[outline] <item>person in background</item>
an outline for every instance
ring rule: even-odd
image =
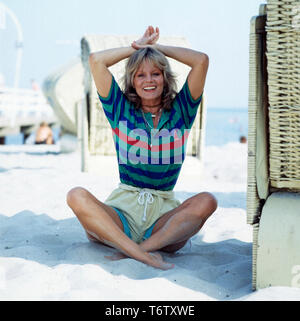
[[[31,84],[32,90],[36,91],[40,91],[40,87],[38,83],[33,79],[31,79]]]
[[[247,139],[246,136],[240,136],[240,143],[244,144],[247,143]]]
[[[42,122],[39,127],[36,133],[35,142],[35,144],[47,144],[49,145],[54,144],[53,134],[52,130],[49,125],[45,122]]]

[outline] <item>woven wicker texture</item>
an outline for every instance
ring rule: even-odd
[[[290,1],[284,0],[279,1],[272,0],[268,0],[267,9],[267,47],[268,69],[269,111],[270,151],[269,157],[270,165],[270,178],[271,186],[275,188],[286,188],[294,190],[300,190],[300,2],[295,0]]]
[[[252,281],[253,289],[256,289],[257,269],[257,249],[259,225],[259,219],[261,214],[262,200],[265,200],[269,194],[269,188],[267,142],[267,91],[266,80],[267,82],[265,51],[265,27],[266,21],[265,6],[260,6],[260,15],[253,17],[250,22],[250,37],[249,60],[249,86],[248,109],[248,167],[247,190],[247,223],[253,225],[252,269]]]
[[[259,229],[259,225],[258,223],[253,225],[253,230],[252,253],[252,287],[254,291],[256,289],[257,277],[257,260],[258,242]]]
[[[88,57],[91,52],[117,47],[127,46],[138,37],[134,36],[119,36],[97,35],[86,35],[81,41],[82,55],[82,62],[85,70],[84,83],[85,91],[87,99],[88,119],[88,132],[83,133],[88,136],[88,151],[85,151],[85,155],[93,156],[98,155],[115,155],[114,143],[112,137],[112,131],[102,109],[101,104],[97,96],[97,91],[91,76],[88,64]],[[203,139],[200,138],[203,134],[204,124],[203,103],[202,103],[191,131],[187,149],[187,155],[194,155],[199,153]],[[180,89],[184,83],[191,68],[172,59],[169,59],[170,64],[173,71],[177,77],[177,88]],[[189,47],[188,42],[182,37],[161,37],[160,42],[167,45]],[[111,67],[110,70],[118,83],[122,86],[122,79],[125,67],[125,60]]]
[[[248,168],[247,191],[247,222],[251,224],[255,223],[260,215],[260,199],[266,199],[268,195],[268,170],[266,162],[267,156],[266,143],[267,139],[266,134],[266,119],[265,115],[267,111],[267,100],[264,83],[266,80],[266,74],[264,66],[264,41],[265,15],[252,17],[250,25],[250,40],[249,63],[249,86],[248,109]]]

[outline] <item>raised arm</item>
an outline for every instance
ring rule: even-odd
[[[112,76],[108,68],[122,60],[127,58],[131,56],[137,49],[132,46],[127,47],[115,48],[97,52],[90,54],[89,59],[89,63],[90,67],[95,83],[97,89],[99,93],[102,97],[107,97],[111,86]],[[158,39],[159,35],[158,27],[155,31],[153,27],[149,26],[141,38],[134,42],[137,46],[150,45],[154,45]]]
[[[161,44],[156,44],[154,47],[166,55],[166,56],[174,59],[191,67],[191,70],[188,76],[188,83],[191,94],[194,99],[198,99],[203,92],[207,73],[209,64],[209,60],[208,56],[204,53],[193,50],[191,49],[178,47],[159,45]]]
[[[107,97],[109,93],[111,85],[112,79],[112,75],[108,68],[113,65],[124,59],[128,58],[135,50],[134,48],[130,47],[123,47],[119,48],[115,48],[97,52],[90,54],[89,59],[89,63],[90,67],[95,83],[98,93],[103,97]]]
[[[145,44],[140,44],[136,42],[132,42],[132,48],[138,49],[143,48],[149,45],[160,51],[168,57],[172,58],[191,67],[191,70],[188,76],[188,83],[191,94],[194,99],[198,99],[203,92],[207,73],[209,64],[209,60],[208,56],[204,53],[194,50],[187,48],[178,47],[172,46],[168,46],[155,43],[150,45],[149,42]],[[159,29],[157,28],[149,27],[150,33],[150,37],[158,40],[159,34]]]

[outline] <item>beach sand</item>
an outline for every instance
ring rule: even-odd
[[[60,154],[58,146],[0,146],[0,300],[167,300],[300,300],[300,288],[272,287],[252,292],[252,227],[246,223],[247,153],[247,144],[231,143],[221,147],[206,147],[203,168],[197,158],[187,157],[178,182],[175,188],[176,196],[182,201],[195,194],[204,191],[212,192],[218,200],[218,209],[201,230],[183,249],[174,254],[163,254],[165,260],[176,264],[173,270],[163,271],[147,266],[130,258],[119,261],[109,261],[103,256],[112,254],[115,250],[88,241],[82,228],[66,203],[66,194],[72,187],[79,186],[85,187],[98,198],[103,201],[118,184],[117,164],[114,157],[103,157],[99,165],[103,174],[81,173],[80,152]]]

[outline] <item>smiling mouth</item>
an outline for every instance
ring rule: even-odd
[[[143,89],[143,90],[148,91],[152,91],[156,89],[156,86],[149,86],[144,88]]]

